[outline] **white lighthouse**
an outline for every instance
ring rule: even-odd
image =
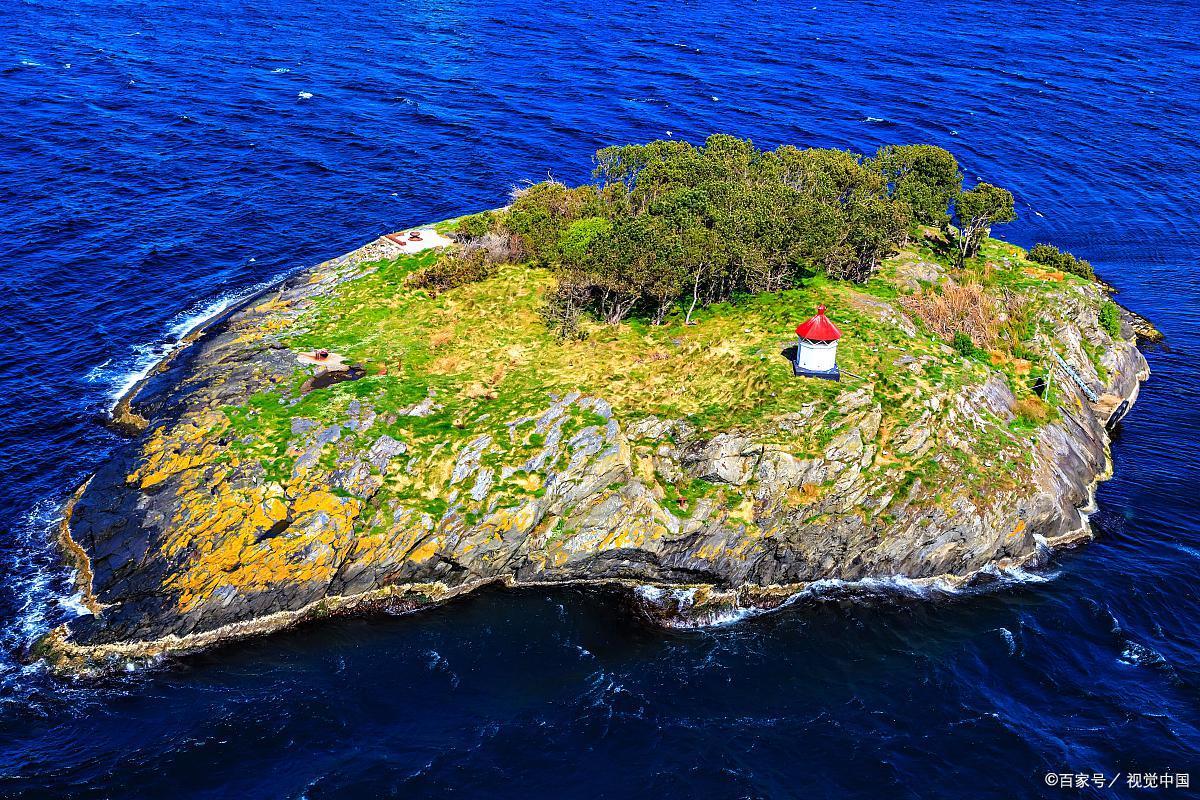
[[[795,374],[836,381],[840,380],[840,373],[836,363],[837,343],[841,336],[841,332],[826,315],[826,308],[822,303],[817,310],[817,314],[797,327],[798,343],[794,370]]]

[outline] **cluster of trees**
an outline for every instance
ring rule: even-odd
[[[496,273],[496,261],[489,258],[485,248],[476,247],[460,253],[454,252],[443,254],[434,263],[416,270],[408,275],[404,285],[418,289],[425,289],[434,297],[455,287],[485,280]]]
[[[459,236],[468,241],[486,236],[509,242],[509,248],[557,271],[558,287],[546,309],[547,320],[564,336],[573,335],[582,308],[613,324],[637,311],[659,324],[676,304],[689,320],[696,306],[728,299],[736,293],[777,291],[793,286],[807,272],[822,270],[835,278],[865,282],[920,224],[937,227],[952,235],[960,261],[975,256],[991,225],[1014,219],[1012,194],[986,183],[964,192],[958,163],[947,150],[926,145],[884,147],[872,159],[842,150],[782,148],[760,151],[748,141],[717,134],[698,147],[678,140],[606,148],[596,153],[595,183],[572,188],[550,180],[517,192],[510,207],[492,215],[467,218],[460,223]]]
[[[1077,257],[1050,244],[1038,243],[1029,252],[1029,258],[1033,261],[1059,271],[1066,272],[1090,279],[1095,279],[1095,274],[1092,265],[1086,260]]]

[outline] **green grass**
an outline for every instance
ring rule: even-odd
[[[498,449],[485,455],[484,464],[496,472],[489,500],[503,508],[544,492],[544,474],[529,475],[520,467],[544,448],[546,437],[527,422],[510,429],[506,423],[543,412],[555,397],[573,391],[608,400],[623,426],[647,415],[685,419],[705,434],[748,429],[799,457],[819,457],[834,438],[874,405],[883,412],[879,447],[928,413],[928,398],[982,383],[991,369],[1001,370],[1019,397],[1028,395],[1028,371],[1016,363],[1030,354],[1021,348],[1045,325],[1044,294],[1077,277],[1048,277],[1011,245],[992,240],[966,271],[989,287],[1027,295],[1031,311],[1004,336],[1009,356],[993,366],[985,354],[974,351],[966,358],[920,327],[914,336],[903,330],[895,300],[913,289],[897,278],[900,266],[920,258],[949,265],[925,240],[893,259],[864,287],[816,276],[780,294],[738,296],[734,301],[697,309],[689,326],[677,308],[660,327],[638,318],[613,326],[588,321],[585,341],[559,342],[544,326],[536,312],[554,279],[546,270],[520,264],[502,265],[493,277],[432,296],[404,285],[405,277],[438,258],[432,251],[377,263],[374,269],[321,297],[297,320],[285,344],[298,351],[325,347],[364,367],[367,377],[302,394],[303,369],[284,385],[254,395],[243,406],[223,408],[232,449],[239,458],[258,460],[270,478],[286,484],[304,438],[291,433],[294,418],[312,419],[318,428],[346,422],[350,403],[357,400],[379,415],[370,431],[360,435],[344,428],[338,447],[324,449],[322,468],[332,470],[340,452],[364,450],[384,432],[408,445],[408,468],[389,475],[372,503],[381,508],[391,500],[438,517],[448,510],[448,474],[460,445],[487,433]],[[1020,477],[1010,467],[989,472],[981,464],[1027,448],[1038,426],[1020,417],[1010,425],[993,419],[983,431],[962,431],[970,445],[939,465],[928,456],[876,455],[877,467],[899,478],[898,497],[917,479],[930,480],[943,468],[968,476],[988,475],[997,488]],[[795,343],[794,329],[823,303],[843,333],[838,359],[846,378],[840,383],[796,378],[781,351]],[[684,516],[704,497],[713,497],[732,509],[744,501],[742,495],[697,479],[663,486],[666,507]],[[607,424],[601,414],[571,406],[561,427],[564,440],[588,427]],[[817,409],[808,425],[783,431],[775,420],[814,403]],[[432,394],[440,408],[424,418],[399,414]],[[866,391],[867,406],[849,416],[842,411],[847,396]],[[477,521],[483,509],[463,499],[471,481],[457,487],[466,518]],[[1099,352],[1088,351],[1099,368]]]

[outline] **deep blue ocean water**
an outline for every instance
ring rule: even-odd
[[[1127,773],[1186,773],[1200,787],[1200,455],[1200,240],[1196,235],[1200,197],[1200,11],[1195,2],[768,2],[370,2],[11,1],[0,15],[0,520],[0,797],[190,798],[475,797],[1129,797]],[[1031,580],[983,595],[814,600],[725,627],[683,633],[642,622],[615,593],[568,591],[486,591],[424,614],[328,621],[100,682],[62,682],[17,662],[15,650],[71,611],[67,586],[47,543],[60,503],[120,442],[96,422],[115,396],[188,328],[261,284],[405,226],[502,204],[511,185],[548,175],[580,182],[598,146],[670,136],[698,141],[714,131],[747,136],[763,147],[786,143],[871,150],[884,143],[931,142],[953,150],[967,173],[1013,189],[1021,216],[1003,235],[1025,246],[1046,238],[1088,259],[1167,334],[1167,345],[1147,352],[1154,374],[1114,443],[1117,476],[1099,489],[1098,541],[1060,556]],[[1048,788],[1046,772],[1120,775],[1111,790]]]

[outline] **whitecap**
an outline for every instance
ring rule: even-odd
[[[9,674],[17,680],[41,672],[44,664],[20,665],[9,659],[10,655],[18,651],[73,614],[64,614],[63,609],[73,612],[78,599],[68,570],[61,563],[52,544],[53,533],[62,519],[62,498],[43,498],[13,527],[11,560],[6,565],[6,580],[9,592],[15,603],[15,612],[0,623],[0,675],[4,675],[3,690],[9,689]]]
[[[188,336],[225,311],[278,281],[277,277],[257,284],[242,292],[224,294],[213,300],[196,304],[177,315],[168,325],[163,339],[156,342],[135,345],[129,357],[115,362],[111,357],[88,371],[84,377],[86,383],[103,384],[108,386],[107,398],[110,402],[109,411],[113,409],[118,401],[150,374],[161,361],[183,347]]]
[[[726,626],[762,614],[776,611],[804,600],[835,600],[859,598],[905,596],[923,600],[976,595],[1014,586],[1046,583],[1058,577],[1058,572],[1045,573],[1035,572],[1019,566],[1000,567],[991,563],[966,580],[948,578],[916,579],[903,576],[870,577],[856,580],[824,579],[811,582],[771,609],[738,605],[732,602],[693,609],[697,588],[667,588],[645,585],[635,587],[635,594],[645,602],[672,613],[666,614],[661,624],[675,628],[701,628]]]
[[[298,92],[298,99],[307,100],[313,98],[313,93],[305,91]]]
[[[1155,650],[1132,640],[1127,639],[1122,652],[1118,659],[1122,663],[1133,666],[1148,666],[1158,668],[1169,668],[1168,662]]]
[[[290,68],[282,67],[278,67],[270,71],[274,74],[285,74],[291,72]]]
[[[58,602],[59,606],[64,609],[71,612],[76,617],[90,615],[94,613],[84,604],[82,592],[78,592],[68,597],[61,598]]]

